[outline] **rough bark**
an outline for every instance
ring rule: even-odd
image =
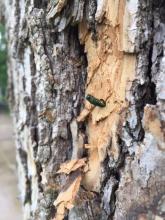
[[[165,183],[163,162],[165,158],[164,151],[164,141],[165,61],[165,4],[163,0],[154,1],[140,0],[79,0],[69,1],[65,0],[47,1],[40,1],[8,0],[4,1],[5,9],[5,17],[8,41],[9,72],[9,98],[13,112],[19,177],[19,183],[24,213],[24,219],[39,219],[44,220],[65,218],[70,220],[103,219],[126,220],[165,219]],[[86,93],[106,101],[106,107],[102,108],[94,106],[84,99]]]

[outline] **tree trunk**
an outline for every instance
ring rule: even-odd
[[[165,218],[165,185],[164,146],[165,68],[165,2],[161,0],[74,0],[70,1],[62,0],[47,1],[43,0],[5,0],[4,5],[4,11],[8,42],[8,52],[9,98],[13,114],[15,133],[19,179],[19,185],[25,220],[48,220],[52,219],[87,220],[111,220],[160,220]],[[89,93],[87,100],[83,97]]]

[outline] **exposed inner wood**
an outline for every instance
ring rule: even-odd
[[[124,113],[127,109],[128,103],[126,99],[126,91],[130,89],[131,82],[133,81],[135,75],[136,63],[136,53],[128,53],[129,49],[129,40],[127,35],[125,35],[126,30],[130,28],[131,22],[132,21],[127,18],[130,17],[130,12],[125,5],[125,1],[108,1],[106,5],[104,18],[101,24],[97,28],[97,42],[93,41],[90,32],[82,40],[83,34],[87,32],[86,27],[80,25],[80,40],[85,43],[85,52],[87,53],[88,65],[87,72],[88,70],[86,94],[90,94],[100,99],[106,100],[106,107],[104,108],[95,107],[89,110],[87,127],[88,129],[88,146],[87,146],[89,153],[89,170],[85,176],[83,182],[84,186],[89,190],[100,192],[101,174],[101,164],[107,155],[107,148],[109,148],[109,154],[117,161],[120,153],[118,143],[118,139],[117,135],[121,126],[122,126]],[[83,114],[86,118],[86,110],[89,104],[85,102],[85,108],[81,113],[78,119],[84,121]],[[125,47],[123,47],[123,42],[125,42]]]

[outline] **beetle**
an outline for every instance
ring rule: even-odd
[[[92,104],[99,107],[105,107],[106,106],[106,102],[102,99],[98,99],[93,96],[89,94],[86,95],[86,100],[87,100]]]

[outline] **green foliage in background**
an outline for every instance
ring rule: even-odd
[[[0,102],[5,102],[6,96],[7,79],[7,52],[5,36],[5,28],[3,24],[0,24]]]

